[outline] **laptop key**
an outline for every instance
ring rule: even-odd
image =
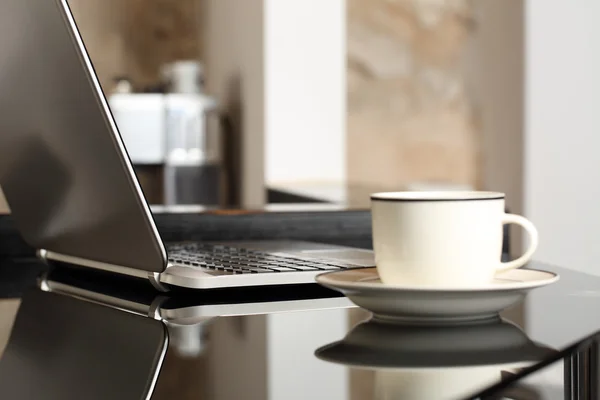
[[[279,272],[269,268],[256,267],[252,267],[249,269],[253,272],[262,273],[277,272]]]
[[[267,263],[259,263],[251,262],[246,264],[251,267],[256,267],[269,268],[272,266],[265,264]]]
[[[305,263],[305,265],[313,266],[314,267],[320,269],[342,269],[344,268],[338,265],[337,265],[322,263],[315,263],[311,262],[309,263]]]
[[[336,266],[330,265],[319,265],[318,269],[321,270],[339,270],[346,269],[343,267]]]
[[[270,267],[269,265],[269,269],[279,272],[291,272],[298,271],[297,269],[284,266],[275,266],[271,265]]]
[[[320,268],[310,267],[312,266],[302,265],[297,264],[289,267],[293,268],[297,271],[318,271],[319,269]]]
[[[238,270],[243,272],[244,273],[254,273],[275,272],[273,271],[268,269],[257,267],[251,267],[246,265],[242,265],[232,264],[231,268],[235,270]]]
[[[296,269],[300,264],[284,263],[279,263],[281,264],[276,264],[282,266]]]

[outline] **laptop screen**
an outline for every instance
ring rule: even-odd
[[[3,0],[0,5],[0,185],[3,189],[21,234],[32,247],[47,250],[69,256],[147,271],[161,272],[165,265],[165,252],[97,79],[65,0]]]

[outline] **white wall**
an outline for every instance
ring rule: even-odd
[[[314,354],[315,350],[320,347],[343,338],[347,332],[349,321],[349,310],[344,308],[318,311],[294,312],[267,315],[267,329],[268,339],[267,343],[268,371],[268,400],[281,399],[292,400],[311,399],[345,400],[349,398],[349,373],[346,367],[320,360]]]
[[[206,0],[201,10],[206,68],[207,90],[226,105],[230,102],[232,85],[238,82],[242,109],[241,202],[244,207],[260,206],[264,201],[264,184],[339,182],[345,181],[346,91],[346,0]]]
[[[218,318],[212,321],[212,326],[210,330],[210,341],[207,345],[208,373],[208,387],[205,393],[210,393],[210,397],[216,400],[235,400],[239,399],[256,400],[268,400],[267,359],[268,326],[267,321],[268,315],[262,316],[242,316],[226,318]],[[234,379],[236,384],[231,384]]]
[[[349,398],[349,375],[346,367],[319,360],[313,355],[316,349],[331,342],[342,339],[347,332],[349,321],[347,308],[317,311],[284,312],[252,317],[243,316],[227,318],[219,318],[211,321],[210,340],[206,348],[209,370],[207,393],[211,393],[211,398],[222,400],[239,399],[285,400],[309,399],[345,400]],[[234,378],[236,385],[228,384]]]
[[[526,4],[526,98],[524,187],[525,212],[540,230],[540,246],[536,256],[538,260],[600,275],[600,246],[597,241],[600,227],[600,4],[597,0],[528,0]]]
[[[266,183],[309,182],[339,182],[345,180],[346,89],[346,0],[265,0],[265,113]]]

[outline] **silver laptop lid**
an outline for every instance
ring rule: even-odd
[[[32,247],[70,256],[152,272],[160,272],[166,267],[166,254],[103,93],[69,9],[66,0],[1,0],[0,5],[0,185],[4,191],[21,234]]]

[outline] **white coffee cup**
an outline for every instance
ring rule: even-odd
[[[524,217],[505,213],[505,194],[497,192],[457,191],[425,192],[399,192],[377,193],[371,195],[373,242],[376,266],[381,280],[384,284],[432,287],[476,287],[491,281],[496,273],[520,267],[529,261],[538,246],[538,233],[533,224]],[[509,262],[501,262],[503,235],[503,224],[516,223],[529,233],[529,248],[520,258]]]

